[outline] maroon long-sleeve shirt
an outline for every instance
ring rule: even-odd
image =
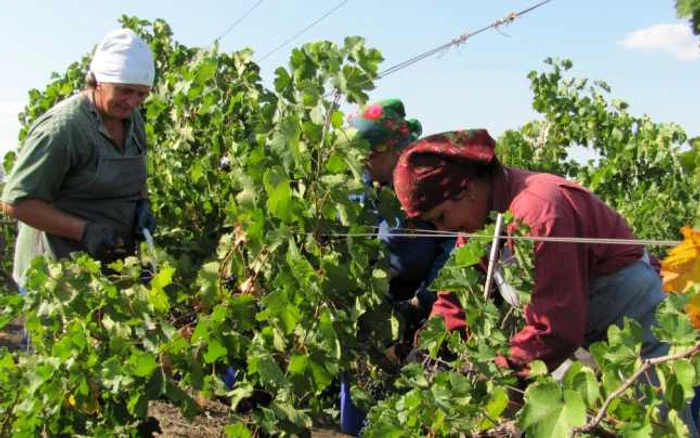
[[[552,370],[582,345],[587,326],[589,285],[592,278],[612,273],[640,259],[643,254],[642,246],[632,245],[544,242],[536,242],[534,246],[535,254],[535,284],[530,303],[525,309],[526,326],[512,338],[508,361],[513,368],[521,369],[534,359],[543,360]],[[494,178],[492,186],[492,208],[500,213],[508,210],[530,227],[530,235],[535,236],[635,239],[624,219],[592,193],[576,184],[554,175],[515,169],[507,169]],[[466,321],[455,320],[465,315],[454,308],[455,301],[440,293],[432,313],[444,316],[448,327],[461,329]]]

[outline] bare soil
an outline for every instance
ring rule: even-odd
[[[144,436],[183,438],[197,438],[226,437],[225,428],[229,423],[229,406],[215,400],[207,400],[203,402],[203,414],[188,420],[180,413],[179,409],[165,402],[157,401],[151,402],[149,406],[149,415],[157,420],[161,432]],[[19,347],[23,330],[23,321],[19,319],[6,326],[0,333],[0,348],[5,347],[12,351],[16,351]],[[311,432],[312,438],[339,438],[348,436],[332,429],[314,428]]]
[[[208,401],[204,407],[204,413],[190,420],[185,419],[177,408],[164,402],[152,402],[149,406],[149,414],[158,420],[162,433],[153,435],[160,437],[185,438],[227,437],[224,431],[228,424],[228,406],[216,401]],[[311,432],[311,438],[347,438],[348,436],[335,430],[322,428],[313,428]]]

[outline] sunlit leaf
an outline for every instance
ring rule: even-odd
[[[553,382],[531,384],[526,391],[526,402],[520,417],[520,423],[525,433],[531,436],[541,438],[548,437],[555,438],[568,436],[573,428],[585,424],[586,420],[586,408],[580,395],[576,392],[569,390],[562,391],[560,387]]]
[[[663,279],[663,286],[665,291],[670,292],[684,292],[693,284],[700,283],[700,231],[687,227],[683,227],[681,231],[684,237],[683,242],[671,250],[667,258],[662,261],[662,268],[661,272]]]

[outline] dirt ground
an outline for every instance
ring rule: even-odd
[[[149,404],[149,415],[157,420],[161,433],[149,434],[143,434],[147,436],[181,438],[197,438],[226,437],[224,430],[228,423],[228,416],[229,406],[216,401],[207,401],[202,414],[190,420],[186,419],[176,407],[164,402],[156,401]],[[22,335],[22,321],[18,320],[8,325],[0,334],[0,347],[6,347],[12,351],[16,350],[19,346]],[[312,438],[339,438],[348,436],[331,429],[316,428],[311,431]]]
[[[205,413],[189,421],[182,416],[178,409],[166,403],[154,402],[149,407],[149,414],[158,420],[162,433],[153,436],[180,438],[195,438],[226,437],[224,430],[227,424],[228,413],[228,406],[217,402],[208,402],[205,408]],[[311,438],[346,438],[349,436],[330,429],[314,428],[311,432]]]

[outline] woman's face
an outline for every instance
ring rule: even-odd
[[[421,214],[420,219],[430,222],[440,231],[455,231],[468,233],[472,233],[483,228],[486,222],[489,212],[489,185],[478,181],[474,181],[458,197],[444,201],[426,213]]]
[[[95,89],[96,98],[95,103],[98,109],[104,116],[114,119],[123,120],[129,117],[133,111],[141,105],[150,92],[150,87],[142,85],[134,85],[110,83],[98,83]]]
[[[369,174],[372,180],[380,183],[381,184],[389,184],[392,180],[393,170],[398,160],[399,152],[392,148],[384,149],[380,147],[372,150],[369,154],[366,165]]]

